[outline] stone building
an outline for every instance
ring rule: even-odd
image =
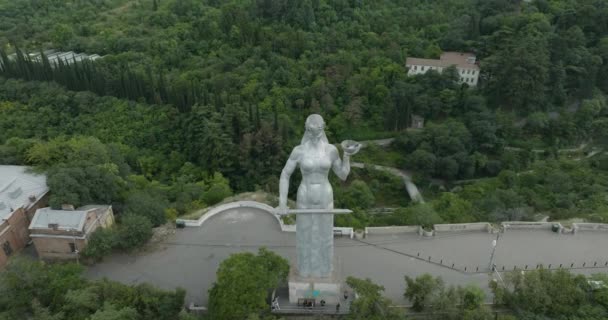
[[[407,58],[406,61],[406,66],[408,69],[408,75],[413,75],[426,73],[430,70],[435,70],[441,73],[446,67],[455,66],[460,77],[460,82],[468,84],[470,86],[476,86],[479,78],[480,69],[476,62],[476,56],[470,53],[448,52],[444,52],[437,61],[437,59]]]
[[[4,267],[10,256],[11,256],[26,246],[30,240],[28,230],[28,226],[35,212],[38,208],[46,206],[48,202],[48,194],[49,190],[46,183],[46,176],[36,174],[29,172],[29,167],[0,165],[0,268]]]
[[[105,228],[114,224],[114,218],[112,207],[107,205],[90,205],[74,210],[69,206],[65,206],[60,210],[54,210],[50,208],[42,208],[37,210],[33,219],[29,227],[30,234],[40,258],[45,259],[57,260],[62,259],[78,259],[81,251],[87,246],[90,235],[99,227]]]
[[[420,129],[424,128],[424,118],[420,116],[416,115],[412,115],[411,120],[411,128],[418,129]]]

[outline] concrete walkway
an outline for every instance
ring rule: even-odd
[[[114,255],[87,269],[86,276],[92,279],[107,278],[129,284],[147,282],[166,289],[181,287],[187,290],[186,304],[193,302],[199,305],[207,305],[208,292],[216,278],[216,271],[220,263],[234,253],[247,251],[255,252],[261,247],[266,247],[291,261],[295,261],[295,234],[281,231],[276,219],[257,209],[241,209],[237,208],[212,217],[201,227],[179,229],[155,250],[136,255],[120,254]],[[441,233],[432,238],[421,237],[416,234],[395,234],[370,236],[362,242],[346,237],[335,237],[335,253],[342,278],[349,276],[368,278],[385,287],[385,295],[393,300],[396,305],[409,305],[402,295],[405,289],[404,274],[414,277],[427,273],[442,277],[447,284],[456,285],[476,284],[489,293],[488,282],[495,277],[483,272],[483,268],[487,268],[491,252],[491,242],[497,235],[480,232],[463,233]],[[608,245],[608,236],[602,232],[580,232],[575,235],[558,234],[547,231],[528,231],[508,230],[499,240],[495,257],[495,262],[499,270],[511,270],[515,267],[533,269],[541,263],[545,266],[572,268],[573,272],[588,274],[608,271],[603,266],[608,260],[608,254],[605,249]],[[430,258],[431,262],[423,261]]]

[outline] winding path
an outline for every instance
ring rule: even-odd
[[[372,168],[377,170],[384,171],[396,176],[401,177],[405,185],[406,190],[411,199],[415,202],[423,203],[425,202],[423,198],[416,185],[413,183],[410,175],[404,171],[396,168],[372,164],[367,164],[358,162],[354,162],[350,165],[353,167],[360,168],[366,168],[364,167]]]
[[[358,168],[363,168],[367,167],[386,172],[399,177],[403,180],[407,192],[411,199],[415,202],[423,203],[425,202],[423,198],[416,185],[412,181],[411,175],[404,171],[397,168],[373,164],[367,164],[359,162],[353,162],[350,166]],[[362,148],[370,144],[374,144],[383,147],[389,146],[396,138],[386,138],[388,139],[369,140],[361,141]]]

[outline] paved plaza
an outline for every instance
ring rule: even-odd
[[[107,278],[129,284],[148,282],[165,289],[183,288],[187,290],[186,302],[207,305],[208,291],[215,280],[215,274],[219,264],[233,253],[245,251],[256,252],[262,245],[294,262],[295,258],[295,234],[281,231],[276,219],[267,213],[257,209],[239,208],[230,210],[210,218],[203,226],[179,229],[162,243],[159,249],[139,255],[120,254],[109,257],[88,269],[86,274],[90,278]],[[415,234],[383,235],[370,236],[362,241],[345,237],[335,239],[335,251],[342,277],[352,276],[368,278],[385,287],[385,293],[397,305],[407,304],[403,297],[405,274],[413,277],[426,273],[442,277],[447,284],[460,285],[475,284],[487,290],[487,283],[493,277],[482,271],[487,270],[492,250],[491,242],[496,238],[496,234],[477,232],[461,233],[440,233],[432,238],[424,238]],[[601,232],[581,232],[575,235],[554,233],[550,231],[510,230],[500,235],[495,255],[495,263],[498,269],[512,270],[514,266],[532,269],[538,264],[569,267],[574,264],[573,271],[587,274],[608,271],[604,266],[608,259],[608,234]],[[589,268],[595,264],[597,268]]]

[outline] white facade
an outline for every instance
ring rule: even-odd
[[[410,58],[406,59],[406,66],[408,69],[408,75],[412,76],[413,75],[423,74],[431,70],[435,70],[440,73],[446,68],[454,65],[460,77],[460,83],[465,83],[471,86],[476,86],[478,82],[480,70],[478,65],[475,63],[476,59],[474,55],[466,53],[446,52],[441,55],[440,59],[432,59]]]

